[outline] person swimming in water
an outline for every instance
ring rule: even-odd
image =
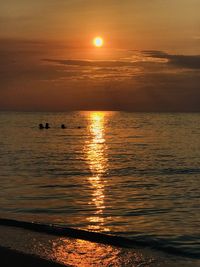
[[[44,128],[43,124],[39,124],[39,129],[44,129]]]
[[[50,128],[49,123],[46,123],[45,125],[45,129],[49,129]]]
[[[64,124],[61,124],[61,128],[63,129],[67,129],[66,128]]]

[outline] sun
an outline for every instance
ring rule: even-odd
[[[93,43],[95,47],[102,47],[104,45],[104,41],[103,38],[98,36],[99,37],[95,37],[93,40]]]

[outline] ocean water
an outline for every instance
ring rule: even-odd
[[[132,239],[158,243],[158,247],[174,248],[189,256],[200,258],[200,114],[163,114],[112,112],[93,112],[41,113],[24,113],[0,112],[0,200],[1,204],[0,213],[1,218],[10,218],[29,221],[55,224],[128,237]],[[49,122],[51,128],[40,130],[37,124]],[[66,129],[59,128],[62,123],[66,124]]]

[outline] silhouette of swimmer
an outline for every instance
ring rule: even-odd
[[[49,129],[50,128],[49,123],[46,123],[45,125],[45,129]]]
[[[76,127],[79,129],[81,129],[81,126]]]
[[[44,128],[43,124],[39,124],[39,129],[44,129]]]
[[[61,126],[62,129],[66,129],[65,125],[63,123]]]

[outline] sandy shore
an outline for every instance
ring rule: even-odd
[[[27,254],[21,253],[23,252],[13,250],[8,248],[5,248],[0,246],[0,258],[1,266],[5,267],[9,267],[17,265],[17,266],[24,267],[34,267],[38,266],[47,267],[62,267],[67,265],[62,265],[55,262],[46,260],[38,257],[34,255]]]
[[[1,266],[5,267],[17,265],[22,267],[49,266],[76,266],[80,267],[95,266],[133,266],[137,267],[154,266],[156,267],[161,266],[165,267],[190,266],[200,266],[200,261],[183,257],[179,257],[151,249],[138,247],[132,248],[123,248],[119,246],[108,245],[64,236],[57,236],[44,233],[40,233],[30,230],[26,230],[22,228],[4,226],[0,226],[0,246]]]

